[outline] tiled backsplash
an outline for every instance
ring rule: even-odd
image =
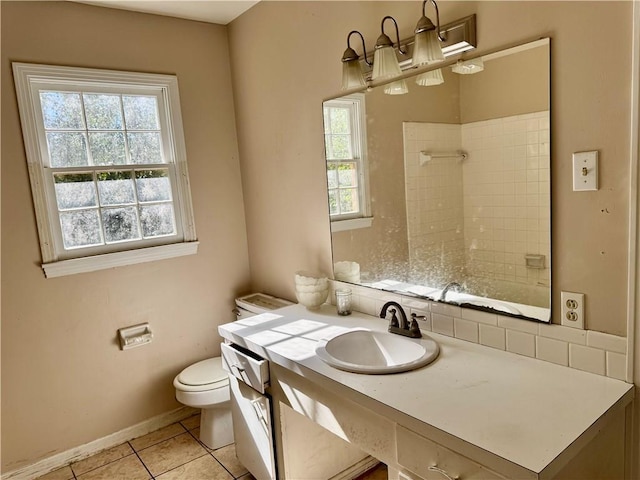
[[[576,329],[563,326],[516,319],[502,315],[469,309],[463,309],[458,306],[409,297],[373,289],[335,281],[331,281],[332,287],[330,299],[335,304],[334,289],[339,288],[348,288],[352,290],[353,298],[353,310],[378,317],[382,307],[387,301],[396,301],[403,306],[408,316],[413,312],[426,318],[420,322],[420,329],[445,335],[522,355],[625,381],[626,373],[626,338],[594,331]]]

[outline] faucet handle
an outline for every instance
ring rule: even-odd
[[[396,315],[396,309],[391,308],[390,310],[389,310],[392,315],[389,326],[392,327],[398,327],[399,325],[398,319]]]
[[[426,320],[426,316],[424,315],[417,315],[416,313],[412,313],[411,316],[412,319],[410,325],[409,329],[412,334],[413,338],[418,338],[422,337],[422,336],[418,322],[418,320]]]
[[[411,337],[415,338],[419,338],[422,337],[421,331],[416,319],[416,317],[414,317],[411,322],[409,329],[411,333]]]

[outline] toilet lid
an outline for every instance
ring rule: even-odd
[[[228,373],[222,369],[221,357],[215,357],[198,362],[184,369],[178,376],[178,381],[185,385],[197,386],[211,384],[228,378]]]

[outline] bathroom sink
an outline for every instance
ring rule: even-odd
[[[390,333],[365,330],[353,330],[334,337],[329,340],[321,340],[315,350],[319,358],[331,366],[343,370],[356,373],[373,374],[384,374],[402,372],[419,368],[428,364],[437,358],[439,351],[439,347],[435,341],[427,337],[420,339],[411,339]]]

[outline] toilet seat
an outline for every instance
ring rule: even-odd
[[[186,368],[179,374],[175,378],[173,383],[176,389],[187,392],[198,392],[223,388],[228,385],[228,373],[222,367],[222,361],[221,357],[214,357],[196,363]]]

